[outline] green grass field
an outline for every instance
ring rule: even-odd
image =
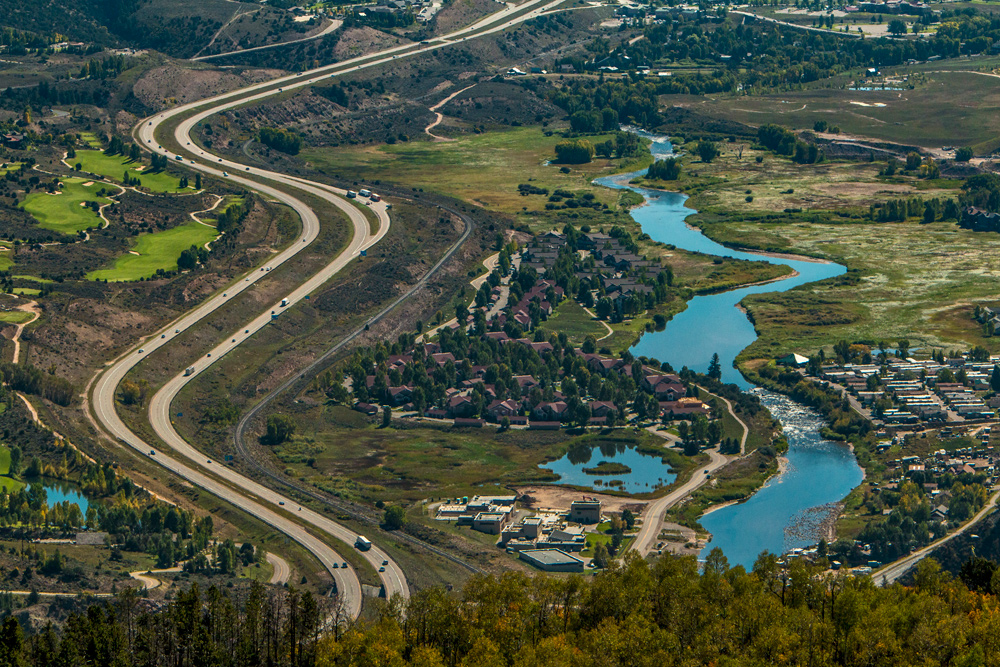
[[[9,271],[14,265],[13,253],[9,250],[0,250],[0,271]]]
[[[571,341],[578,344],[583,342],[588,335],[600,339],[608,334],[607,330],[600,321],[593,318],[585,309],[572,299],[565,299],[553,312],[547,321],[541,324],[541,328],[554,333],[565,333]]]
[[[34,192],[27,196],[23,205],[23,209],[37,219],[42,227],[70,235],[94,227],[99,227],[103,222],[99,215],[83,203],[95,201],[102,205],[111,203],[111,199],[96,196],[96,192],[104,186],[98,183],[87,186],[82,185],[90,181],[80,178],[63,179],[64,186],[60,194],[52,195],[45,192]]]
[[[76,157],[66,161],[73,166],[80,162],[83,171],[101,176],[120,183],[126,169],[132,178],[139,178],[143,187],[155,192],[174,193],[188,191],[188,188],[181,188],[179,178],[167,172],[156,172],[148,173],[136,167],[149,167],[148,163],[140,161],[136,162],[131,161],[127,156],[109,156],[98,150],[79,150]]]
[[[0,476],[0,489],[10,492],[19,490],[25,486],[24,483],[9,477]]]
[[[24,311],[8,311],[4,312],[0,312],[0,322],[15,324],[23,323],[31,319],[32,314]]]
[[[10,471],[10,451],[6,446],[0,445],[0,489],[7,491],[15,491],[24,487],[24,483],[7,476]]]
[[[616,161],[599,159],[584,165],[573,165],[570,174],[562,174],[558,165],[546,165],[547,161],[555,159],[554,146],[564,139],[558,134],[546,137],[540,127],[526,127],[505,131],[466,136],[445,144],[416,141],[368,147],[342,147],[303,150],[302,156],[328,174],[348,174],[365,179],[382,179],[443,193],[507,212],[521,212],[524,206],[530,211],[544,210],[546,197],[521,197],[518,192],[518,184],[527,183],[542,188],[593,192],[599,201],[613,207],[618,199],[617,191],[591,186],[594,177],[614,172],[617,167]],[[605,141],[606,135],[586,138],[593,143]]]
[[[102,145],[95,132],[80,132],[80,139],[92,148],[97,149],[101,149]]]
[[[133,249],[137,254],[128,253],[117,258],[113,267],[99,270],[89,273],[87,278],[91,280],[106,280],[110,282],[132,281],[156,275],[158,269],[169,271],[176,270],[178,258],[182,251],[193,245],[201,246],[215,239],[216,235],[215,229],[191,220],[187,224],[164,231],[140,235]]]

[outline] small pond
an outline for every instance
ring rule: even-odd
[[[49,507],[67,501],[78,505],[82,514],[86,515],[89,505],[89,501],[81,492],[77,487],[69,484],[62,484],[55,482],[43,483],[42,487],[46,492],[47,503]]]
[[[572,449],[563,458],[539,466],[560,475],[559,483],[592,488],[596,490],[610,489],[634,494],[652,492],[658,487],[672,483],[677,475],[661,457],[642,453],[635,448],[611,445],[596,448],[580,447]]]

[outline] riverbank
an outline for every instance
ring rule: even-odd
[[[688,502],[673,509],[671,518],[684,525],[699,524],[714,535],[710,547],[721,546],[731,562],[750,566],[760,551],[784,552],[790,540],[785,535],[799,513],[843,499],[854,486],[860,469],[852,453],[841,445],[824,440],[819,433],[821,422],[815,412],[802,419],[803,406],[769,399],[768,409],[782,424],[789,436],[788,454],[764,447],[726,465],[714,474],[712,484],[701,487]],[[844,274],[846,267],[826,261],[783,256],[779,253],[745,252],[724,247],[708,238],[700,229],[687,224],[685,219],[697,212],[687,206],[688,195],[628,185],[628,178],[600,178],[599,183],[615,189],[627,189],[642,195],[647,205],[632,209],[630,213],[650,239],[679,249],[727,258],[784,265],[793,270],[785,277],[710,295],[699,295],[689,301],[687,308],[672,319],[662,331],[645,333],[631,350],[635,357],[643,355],[705,373],[715,353],[721,362],[723,382],[731,382],[748,391],[752,386],[734,366],[737,356],[758,338],[752,323],[737,306],[747,295],[788,291],[798,286]],[[654,159],[671,155],[671,146],[666,138],[649,136]],[[779,454],[784,454],[787,462],[778,462]]]

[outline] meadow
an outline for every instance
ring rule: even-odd
[[[984,345],[994,351],[1000,350],[998,339],[985,337],[979,325],[970,318],[975,304],[1000,302],[1000,258],[1000,234],[966,231],[953,222],[923,224],[912,221],[901,223],[834,224],[804,223],[766,225],[768,235],[780,238],[788,250],[826,257],[845,264],[852,272],[843,277],[804,286],[782,294],[761,294],[744,299],[761,337],[743,354],[743,358],[772,357],[791,351],[807,354],[842,339],[875,342],[908,338],[915,347],[946,347]],[[724,224],[725,238],[746,238],[761,225],[737,221]]]
[[[149,164],[142,161],[132,161],[128,156],[114,155],[107,155],[101,150],[78,150],[76,157],[66,160],[69,164],[74,165],[78,163],[82,165],[82,171],[115,181],[119,183],[127,170],[130,178],[139,178],[143,187],[153,192],[174,193],[189,191],[189,188],[180,188],[180,178],[166,171],[148,172]]]
[[[566,299],[555,308],[552,314],[540,327],[546,331],[558,334],[565,333],[573,344],[581,344],[589,336],[600,339],[608,335],[608,331],[603,324],[589,313],[573,299]]]
[[[304,158],[326,174],[343,174],[369,181],[381,179],[461,198],[493,210],[514,213],[544,211],[545,197],[521,197],[517,185],[526,183],[552,191],[562,189],[592,192],[597,200],[612,207],[618,203],[618,192],[593,186],[591,182],[594,178],[619,171],[621,166],[616,161],[597,158],[589,164],[570,166],[570,173],[561,173],[559,165],[548,165],[548,161],[555,159],[554,145],[564,140],[558,133],[546,136],[541,127],[523,127],[505,131],[465,136],[453,141],[438,143],[416,141],[361,147],[314,148],[302,151]],[[593,143],[599,143],[613,137],[601,135],[586,138]],[[644,167],[648,162],[635,163],[635,170]]]
[[[841,133],[931,148],[969,145],[980,155],[1000,149],[1000,77],[991,71],[998,64],[995,59],[978,59],[974,61],[937,62],[893,69],[898,75],[908,77],[901,90],[851,90],[846,87],[851,79],[844,77],[832,84],[845,87],[830,87],[831,81],[822,82],[824,86],[764,95],[732,97],[686,97],[676,100],[694,111],[756,126],[772,122],[798,130],[811,129],[817,120],[825,120],[832,126],[840,126]],[[971,71],[972,66],[986,71]]]
[[[81,178],[68,178],[62,180],[63,186],[58,195],[40,191],[32,192],[25,198],[23,209],[39,221],[40,226],[65,234],[72,235],[93,227],[99,227],[104,223],[99,214],[85,204],[96,202],[101,205],[113,203],[111,199],[97,196],[96,192],[106,185]]]
[[[215,239],[217,234],[214,228],[192,220],[188,223],[163,231],[139,235],[132,251],[116,259],[113,267],[91,272],[86,278],[93,280],[105,280],[109,282],[133,281],[156,275],[157,270],[172,271],[177,269],[177,261],[182,251],[194,245],[201,246]]]

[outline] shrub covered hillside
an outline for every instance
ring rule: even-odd
[[[695,559],[666,557],[652,565],[634,556],[592,578],[533,576],[517,573],[473,578],[460,594],[437,588],[420,591],[406,604],[380,603],[371,620],[324,634],[322,618],[337,614],[292,589],[265,593],[256,583],[251,591],[211,589],[205,596],[194,587],[163,608],[137,606],[133,592],[69,618],[60,637],[50,629],[27,638],[12,617],[0,627],[0,665],[245,666],[334,666],[591,667],[698,665],[808,665],[812,666],[993,665],[1000,662],[1000,611],[995,594],[971,592],[963,582],[943,573],[932,559],[921,563],[913,587],[877,588],[871,580],[825,576],[818,567],[799,562],[782,572],[774,555],[762,554],[751,573],[729,566],[716,550],[700,574]],[[970,582],[979,590],[996,590],[991,586]]]

